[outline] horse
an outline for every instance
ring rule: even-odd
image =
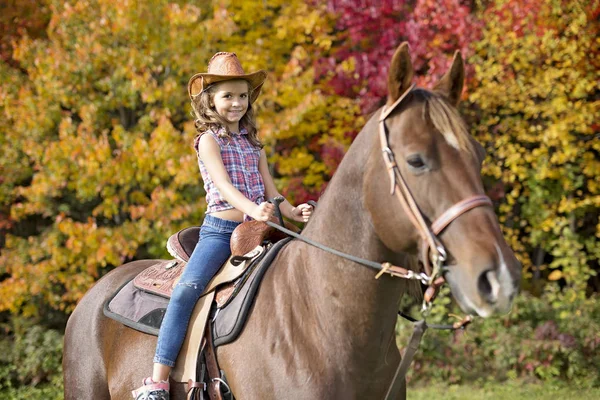
[[[387,103],[369,119],[348,150],[301,235],[341,252],[371,260],[419,268],[417,260],[426,265],[427,254],[443,252],[441,273],[449,285],[453,296],[464,312],[484,317],[507,312],[519,287],[521,266],[502,235],[497,217],[485,193],[480,173],[484,155],[483,148],[470,136],[457,109],[464,83],[464,67],[461,52],[456,52],[450,68],[431,89],[416,88],[412,85],[413,71],[407,43],[402,43],[395,52],[389,66]],[[373,270],[298,240],[293,240],[281,250],[264,276],[246,326],[235,341],[217,348],[217,358],[236,399],[383,399],[402,357],[394,339],[400,298],[406,293],[414,295],[422,288],[419,284],[386,274],[376,279]],[[133,330],[102,315],[103,304],[119,287],[155,261],[139,260],[122,265],[101,278],[82,298],[67,322],[63,357],[65,399],[127,399],[143,378],[151,374],[156,337]],[[171,383],[171,399],[185,399],[184,386]],[[441,215],[446,220],[435,235],[428,234]],[[474,207],[464,207],[473,197],[480,202]],[[406,186],[406,191],[393,190],[401,183]],[[406,398],[405,386],[397,398]]]

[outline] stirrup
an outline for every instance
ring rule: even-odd
[[[141,387],[137,389],[132,391],[132,395],[134,399],[139,400],[169,400],[169,389],[170,387],[169,382],[154,382],[151,377],[150,377],[143,380]]]

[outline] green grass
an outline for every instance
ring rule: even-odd
[[[435,384],[424,387],[408,387],[407,400],[430,400],[434,399],[447,400],[535,400],[539,399],[568,400],[572,399],[579,400],[596,400],[600,399],[600,388],[592,389],[582,389],[572,386],[537,383],[536,384],[526,383],[518,381],[509,381],[501,383],[487,383],[479,385],[471,384],[469,386],[457,385],[449,385]]]

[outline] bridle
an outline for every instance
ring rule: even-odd
[[[462,200],[452,206],[444,212],[430,225],[426,221],[413,196],[398,166],[393,152],[389,146],[388,137],[385,121],[413,89],[415,85],[413,84],[391,105],[382,109],[379,119],[379,133],[383,158],[388,172],[391,183],[390,195],[396,195],[407,215],[419,234],[420,238],[420,259],[423,265],[424,273],[419,274],[419,278],[422,282],[430,287],[434,287],[434,291],[425,296],[426,304],[430,304],[432,297],[439,286],[444,280],[440,275],[441,268],[448,255],[445,248],[438,236],[450,223],[469,210],[481,206],[494,206],[488,195],[475,195]],[[396,275],[393,270],[394,266],[390,266],[386,272]]]

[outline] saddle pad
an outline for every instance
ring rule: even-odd
[[[244,326],[257,291],[264,275],[270,265],[281,249],[293,239],[289,237],[276,243],[265,256],[258,267],[255,268],[246,282],[233,299],[224,307],[219,310],[213,323],[213,335],[215,347],[229,343],[233,341],[238,337]]]
[[[169,300],[161,296],[143,291],[135,287],[131,279],[114,294],[104,305],[104,315],[140,332],[158,336],[161,323]],[[216,292],[212,291],[200,298],[193,311],[185,338],[174,367],[170,377],[178,382],[186,382],[190,379],[195,380],[198,353],[203,337],[210,308]]]
[[[141,332],[157,336],[164,316],[169,299],[150,293],[146,292],[135,287],[132,280],[130,280],[120,288],[105,302],[103,310],[104,315],[129,327]]]

